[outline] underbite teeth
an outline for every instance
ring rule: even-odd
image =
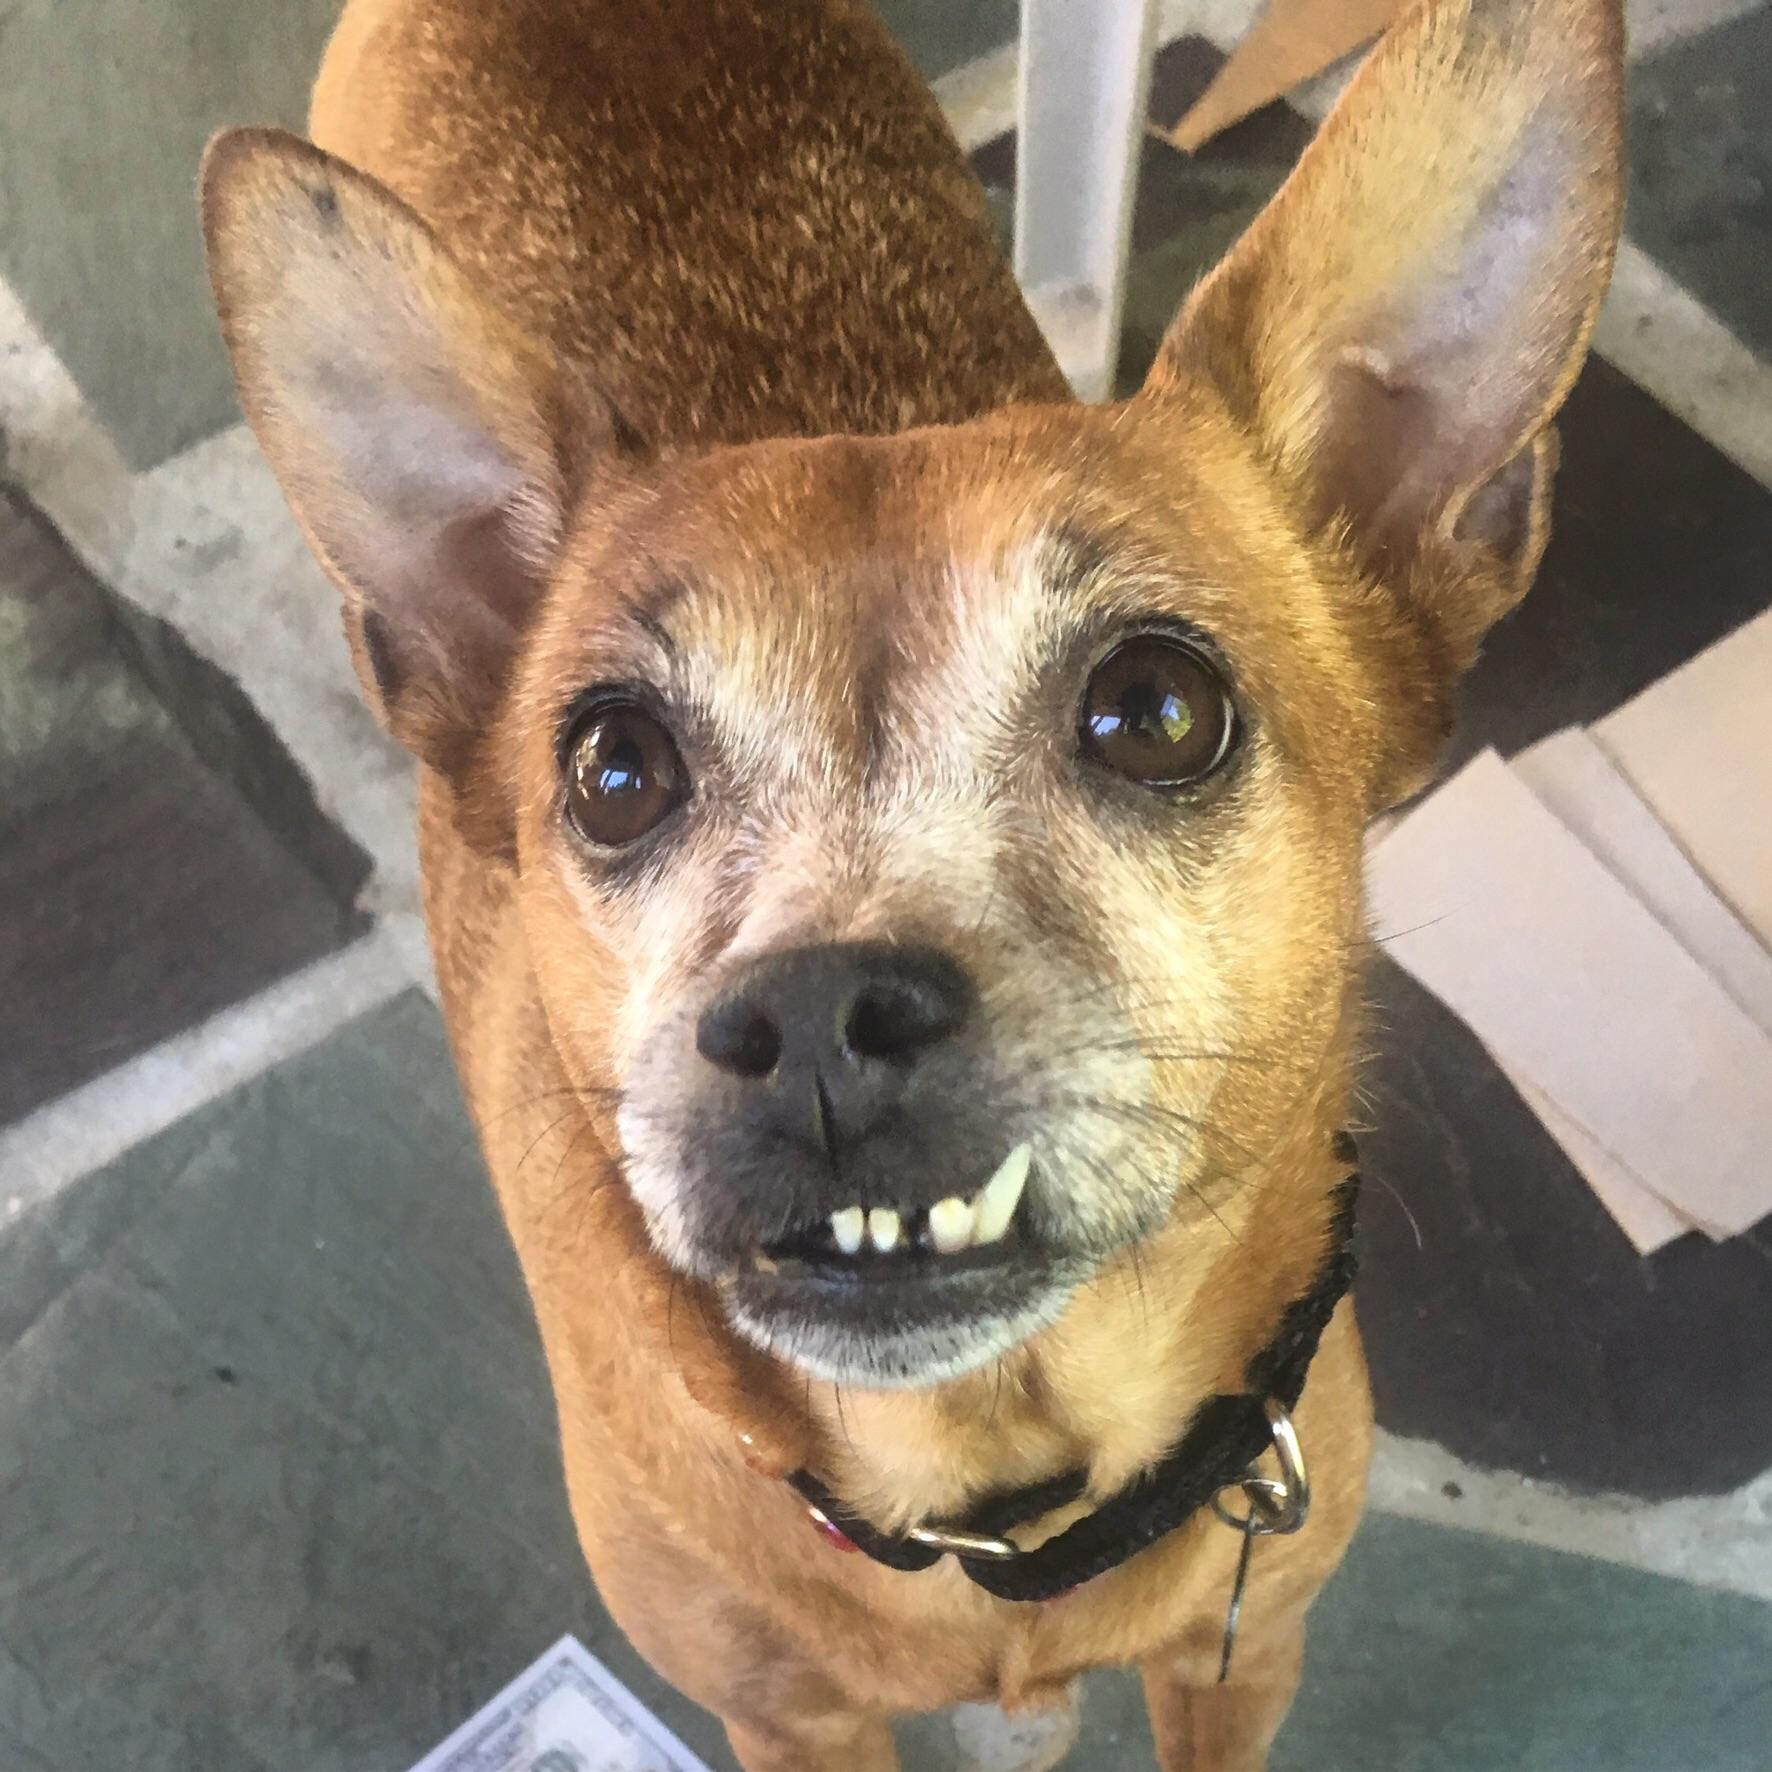
[[[972,1219],[971,1240],[976,1247],[998,1241],[1006,1234],[1022,1197],[1031,1165],[1031,1145],[1024,1141],[1013,1148],[990,1179],[975,1197],[969,1213]]]
[[[930,1208],[928,1216],[929,1240],[938,1254],[953,1254],[965,1249],[972,1243],[974,1235],[974,1210],[971,1202],[955,1197],[950,1197],[940,1201]]]
[[[827,1223],[836,1250],[845,1257],[855,1257],[869,1250],[880,1255],[919,1248],[944,1257],[998,1242],[1008,1233],[1023,1196],[1031,1167],[1031,1145],[1024,1141],[1010,1151],[989,1179],[972,1197],[949,1196],[929,1208],[902,1215],[897,1209],[854,1205],[830,1213]]]
[[[861,1250],[868,1228],[868,1216],[858,1205],[832,1213],[830,1220],[831,1230],[838,1249],[845,1255],[853,1256]]]

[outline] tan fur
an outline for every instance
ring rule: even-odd
[[[1070,406],[933,104],[867,12],[841,0],[351,0],[315,89],[312,149],[260,133],[223,138],[205,170],[205,218],[218,298],[247,409],[345,603],[367,694],[425,763],[421,836],[428,915],[452,1044],[548,1354],[574,1517],[604,1600],[645,1656],[724,1721],[747,1772],[893,1767],[887,1717],[967,1699],[1051,1704],[1090,1666],[1141,1663],[1165,1768],[1259,1768],[1297,1682],[1305,1611],[1358,1521],[1372,1423],[1358,1335],[1345,1304],[1325,1337],[1298,1418],[1318,1490],[1309,1528],[1256,1554],[1232,1683],[1212,1684],[1238,1540],[1208,1515],[1058,1603],[995,1602],[948,1565],[910,1577],[831,1551],[779,1477],[804,1464],[882,1527],[959,1513],[985,1493],[1086,1465],[1090,1496],[1026,1535],[1034,1543],[1160,1457],[1207,1394],[1229,1389],[1320,1266],[1359,1041],[1360,843],[1365,821],[1430,771],[1455,674],[1528,581],[1544,540],[1555,412],[1579,364],[1617,230],[1617,17],[1608,0],[1434,3],[1392,34],[1270,212],[1184,311],[1144,394],[1113,409]],[[932,939],[965,960],[1015,1064],[1102,1105],[1040,1107],[1037,1167],[1077,1214],[1143,1216],[1052,1324],[978,1369],[921,1389],[840,1389],[732,1332],[719,1281],[688,1277],[667,1040],[743,958],[795,942]],[[1238,773],[1156,838],[1131,802],[1086,808],[1074,780],[1069,705],[1040,714],[1080,611],[1104,629],[1173,615],[1213,637],[1251,727]],[[638,891],[581,866],[558,821],[557,716],[587,682],[669,679],[721,760],[682,850]],[[1462,291],[1440,285],[1521,164],[1532,229]],[[399,409],[412,460],[338,413]],[[466,594],[485,595],[496,619],[459,618]],[[608,1091],[651,1111],[622,1122]]]

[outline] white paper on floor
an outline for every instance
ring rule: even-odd
[[[1723,934],[1719,920],[1733,922],[1673,845],[1646,832],[1577,735],[1560,735],[1515,773],[1488,751],[1394,825],[1374,847],[1369,873],[1375,917],[1392,955],[1473,1027],[1639,1248],[1647,1251],[1691,1225],[1717,1236],[1736,1235],[1772,1210],[1772,1035],[1743,1004],[1758,997],[1756,961],[1739,971],[1739,935]],[[1534,779],[1592,842],[1592,848],[1536,796]],[[1728,971],[1728,990],[1711,969]]]
[[[570,1634],[558,1642],[416,1766],[411,1772],[708,1772],[707,1764],[692,1753]]]

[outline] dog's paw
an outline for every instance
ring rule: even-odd
[[[1079,1687],[1073,1685],[1066,1701],[1059,1706],[1009,1714],[993,1704],[959,1705],[949,1714],[956,1751],[955,1772],[1052,1772],[1075,1746],[1080,1730],[1081,1711]]]

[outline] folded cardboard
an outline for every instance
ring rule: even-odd
[[[1468,1022],[1510,1074],[1544,1098],[1627,1177],[1635,1179],[1678,1217],[1720,1235],[1737,1235],[1772,1209],[1772,1038],[1629,888],[1492,752],[1485,752],[1393,827],[1375,848],[1369,874],[1376,922],[1387,932],[1387,951]],[[1651,1239],[1668,1225],[1646,1209],[1636,1214],[1634,1238]]]
[[[1407,0],[1272,0],[1205,91],[1174,126],[1157,132],[1179,149],[1192,153],[1214,135],[1319,74],[1350,53],[1377,37],[1403,9]]]
[[[1772,949],[1772,612],[1768,610],[1673,672],[1593,727],[1594,736],[1690,860],[1767,949]]]

